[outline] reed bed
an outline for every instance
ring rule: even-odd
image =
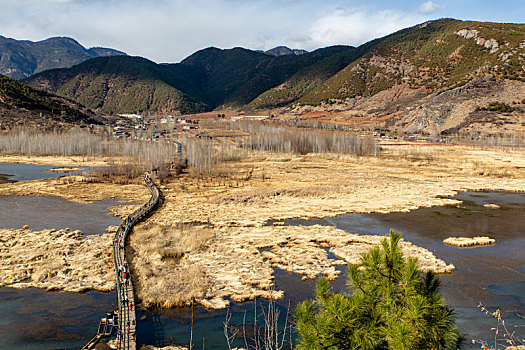
[[[294,153],[298,154],[319,153],[352,154],[360,156],[378,156],[380,152],[380,148],[375,139],[367,136],[361,136],[354,133],[334,130],[315,130],[261,122],[243,121],[223,121],[211,122],[207,121],[203,126],[213,128],[242,131],[251,134],[246,139],[239,142],[238,146],[243,148],[278,153]]]
[[[111,178],[121,177],[123,181],[128,181],[146,171],[158,171],[163,180],[169,175],[168,168],[177,169],[176,173],[186,166],[197,176],[207,175],[223,177],[237,172],[227,164],[233,161],[240,161],[253,155],[253,150],[281,154],[293,154],[324,153],[362,155],[379,155],[379,147],[374,139],[340,131],[315,130],[250,122],[221,122],[219,127],[247,132],[252,136],[238,138],[236,142],[186,136],[182,138],[182,156],[179,156],[176,144],[162,140],[116,139],[107,135],[94,134],[87,130],[74,129],[66,132],[41,132],[36,130],[18,129],[8,133],[0,134],[0,154],[20,154],[32,156],[77,156],[100,157],[117,157],[121,158],[117,163],[106,168],[97,169],[95,175]]]
[[[8,133],[0,133],[0,153],[9,154],[20,154],[32,156],[78,156],[101,157],[126,157],[133,160],[133,165],[138,167],[142,170],[152,170],[162,166],[169,160],[175,159],[177,155],[176,145],[170,143],[136,140],[131,139],[119,140],[104,136],[91,133],[89,131],[75,130],[67,132],[41,132],[34,130],[19,129]]]
[[[138,297],[141,301],[143,306],[148,307],[156,306],[166,308],[186,306],[197,300],[204,298],[209,283],[205,269],[201,264],[187,262],[183,256],[189,252],[204,249],[213,237],[213,231],[205,226],[182,226],[174,227],[155,225],[150,227],[138,226],[131,237],[130,246],[131,268],[136,278],[135,285]]]
[[[454,246],[459,247],[471,247],[491,245],[495,244],[495,240],[489,237],[483,236],[477,236],[472,238],[464,237],[451,237],[444,240],[443,239],[443,243]]]

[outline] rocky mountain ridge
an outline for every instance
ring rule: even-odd
[[[381,39],[375,47],[298,100],[295,106],[296,113],[303,106],[314,106],[319,111],[344,115],[341,119],[353,120],[359,116],[377,127],[405,132],[420,132],[433,134],[474,131],[514,133],[525,131],[522,103],[525,97],[525,25],[470,22],[445,19],[427,22],[401,31]],[[508,106],[498,111],[491,106],[498,104]]]
[[[0,36],[0,73],[9,77],[17,79],[21,79],[26,78],[36,73],[50,69],[69,67],[95,57],[103,57],[110,56],[125,55],[125,53],[114,49],[97,47],[87,49],[73,39],[68,37],[54,37],[35,42],[27,40],[17,40]]]

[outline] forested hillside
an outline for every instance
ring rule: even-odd
[[[340,105],[337,110],[354,110],[355,115],[367,114],[372,118],[400,117],[403,108],[407,108],[407,114],[413,114],[412,110],[430,102],[421,99],[446,92],[460,104],[477,96],[501,96],[502,101],[481,101],[462,109],[452,123],[444,123],[449,117],[450,99],[437,109],[433,106],[418,119],[418,128],[426,129],[444,125],[451,130],[463,123],[476,108],[483,108],[490,102],[512,103],[520,100],[521,85],[525,80],[525,25],[472,22],[449,19],[443,19],[424,23],[366,43],[356,48],[348,46],[333,46],[306,53],[274,56],[267,53],[238,48],[224,50],[212,47],[198,51],[178,64],[158,64],[138,57],[107,57],[93,59],[68,69],[51,70],[40,73],[25,80],[30,85],[74,99],[95,110],[110,113],[157,111],[165,112],[180,111],[184,113],[207,111],[229,107],[245,110],[285,107],[302,114],[301,105],[331,111],[333,103]],[[453,95],[447,92],[467,86],[480,87],[475,94],[467,96],[464,89]],[[408,126],[413,121],[404,121],[402,127]],[[385,126],[397,124],[391,120]]]
[[[68,69],[58,69],[46,71],[35,75],[25,80],[30,86],[59,94],[77,100],[93,109],[107,113],[157,111],[180,111],[184,113],[211,110],[220,106],[244,106],[264,92],[282,83],[299,71],[325,59],[341,53],[353,52],[353,48],[345,46],[335,46],[300,55],[284,55],[275,57],[264,53],[240,48],[225,50],[209,48],[198,51],[178,64],[158,64],[142,58],[125,56],[96,58]]]
[[[60,97],[46,92],[33,89],[13,79],[0,75],[0,130],[8,129],[17,126],[36,126],[46,128],[54,128],[62,124],[100,124],[102,120],[77,102]]]

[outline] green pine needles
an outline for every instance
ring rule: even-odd
[[[377,247],[364,254],[361,260],[361,267],[350,265],[347,285],[351,290],[351,294],[334,293],[328,281],[324,278],[319,279],[316,291],[316,301],[304,301],[296,310],[297,327],[299,335],[297,349],[309,350],[324,349],[330,350],[343,349],[458,349],[461,339],[454,323],[452,310],[447,307],[438,293],[439,281],[432,273],[421,275],[414,258],[405,259],[399,246],[401,234],[391,229],[389,239],[383,240],[381,247]]]

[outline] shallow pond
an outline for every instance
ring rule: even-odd
[[[84,294],[61,292],[48,292],[34,288],[26,289],[0,288],[0,349],[79,349],[94,335],[101,317],[114,308],[116,304],[116,297],[114,293],[91,292]],[[90,204],[79,204],[61,198],[48,196],[0,196],[0,228],[20,228],[24,225],[29,225],[31,230],[41,230],[49,228],[59,229],[68,227],[73,230],[78,229],[87,235],[104,233],[107,226],[120,224],[121,220],[110,213],[108,207],[120,204],[117,199],[108,199]],[[19,180],[37,179],[48,174],[57,176],[55,172],[43,173],[40,169],[32,175],[18,176]]]
[[[523,328],[510,328],[525,336],[525,321],[517,316],[525,314],[525,258],[522,252],[525,245],[525,194],[498,192],[461,193],[455,198],[465,201],[459,207],[451,206],[424,208],[407,213],[375,214],[351,214],[323,220],[288,220],[285,225],[310,225],[314,224],[331,225],[352,233],[371,234],[387,234],[390,228],[403,232],[406,239],[433,251],[435,255],[456,266],[454,274],[440,276],[442,283],[441,291],[448,304],[456,310],[457,324],[461,332],[466,335],[465,348],[479,349],[479,345],[471,345],[471,339],[494,339],[490,328],[496,325],[495,320],[480,312],[477,306],[480,301],[491,310],[500,307],[509,325],[517,325]],[[115,305],[114,294],[89,293],[82,295],[71,293],[48,293],[40,291],[18,291],[0,288],[0,324],[21,325],[21,329],[32,324],[31,319],[35,314],[40,320],[53,319],[54,324],[44,326],[47,335],[38,334],[32,337],[22,332],[10,332],[7,339],[0,332],[0,348],[75,348],[83,342],[87,342],[95,331],[100,318]],[[191,309],[138,312],[138,317],[147,316],[139,322],[137,338],[139,343],[166,345],[171,343],[188,344],[191,325]],[[203,338],[207,349],[225,349],[226,345],[223,332],[226,310],[208,311],[201,308],[195,308],[193,340],[197,348],[202,348]],[[299,302],[313,296],[314,281],[302,282],[300,276],[276,270],[276,287],[285,291],[285,299],[277,302],[283,315],[287,308],[289,301],[292,309]],[[450,236],[469,236],[487,235],[497,239],[494,246],[471,248],[459,248],[443,245],[442,240]],[[241,326],[245,312],[247,325],[253,324],[253,302],[240,305],[232,305],[232,325]],[[345,279],[344,272],[342,277],[333,283],[336,290],[344,290]],[[500,209],[491,209],[482,206],[488,203],[500,204]],[[72,306],[55,307],[55,302]],[[4,300],[16,300],[14,306]],[[243,346],[242,340],[237,340],[236,346]],[[17,343],[17,347],[5,346]]]
[[[0,183],[11,182],[34,180],[52,178],[71,174],[75,174],[78,172],[62,171],[50,171],[53,169],[57,169],[62,167],[46,165],[27,164],[17,163],[0,163]],[[85,170],[89,168],[81,168]]]
[[[519,327],[515,329],[525,337],[525,320],[519,318],[516,313],[525,315],[525,253],[525,194],[500,192],[466,192],[454,197],[464,202],[459,206],[450,206],[423,208],[406,213],[374,214],[350,214],[322,220],[287,220],[286,225],[311,224],[332,225],[351,233],[372,234],[386,234],[390,228],[403,232],[405,239],[430,250],[438,257],[454,265],[456,269],[453,274],[440,276],[441,284],[441,293],[445,298],[447,303],[455,309],[457,325],[461,332],[466,335],[466,349],[470,346],[471,339],[493,339],[493,333],[489,330],[497,325],[495,320],[482,313],[477,306],[480,302],[491,310],[500,307],[508,322]],[[451,236],[462,236],[471,237],[483,234],[496,239],[496,244],[492,246],[469,248],[458,248],[443,244],[442,240]],[[484,207],[485,204],[497,204],[501,208],[495,209]],[[343,288],[343,279],[334,282],[339,288]],[[471,348],[479,349],[479,345]]]
[[[0,349],[24,350],[43,349],[78,349],[85,345],[87,341],[93,337],[101,317],[105,316],[104,311],[110,311],[116,304],[116,297],[114,293],[89,292],[84,294],[57,292],[48,292],[34,288],[24,289],[0,288]]]
[[[0,288],[0,349],[79,349],[94,335],[101,317],[114,308],[116,304],[116,297],[114,293],[91,292],[84,294],[61,292],[48,292],[34,288],[26,289]],[[120,224],[121,220],[113,216],[107,208],[119,204],[117,199],[109,199],[89,204],[74,203],[61,198],[46,196],[0,196],[0,228],[20,228],[24,225],[29,225],[31,230],[41,230],[49,228],[59,229],[68,227],[73,230],[79,229],[86,235],[104,233],[107,226]]]
[[[0,228],[21,228],[27,224],[32,231],[39,231],[45,229],[60,229],[69,228],[73,230],[79,229],[86,235],[104,233],[108,225],[119,225],[121,221],[120,218],[113,216],[108,208],[119,204],[118,200],[114,199],[108,199],[88,204],[83,204],[72,202],[62,198],[47,196],[0,196]]]

